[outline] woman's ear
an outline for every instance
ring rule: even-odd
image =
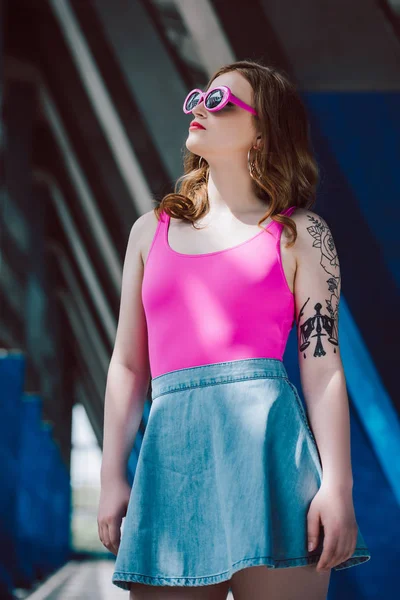
[[[262,148],[262,138],[260,134],[257,138],[256,142],[253,146],[253,148],[257,150],[261,150]]]

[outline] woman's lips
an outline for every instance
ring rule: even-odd
[[[190,125],[189,129],[196,129],[205,130],[205,128],[199,125],[193,124],[195,125]]]

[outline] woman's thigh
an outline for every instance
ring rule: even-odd
[[[225,581],[220,583],[204,586],[185,587],[173,586],[154,586],[138,583],[131,583],[129,600],[226,600],[231,581]]]
[[[316,572],[316,565],[309,565],[300,567],[273,569],[262,566],[247,567],[233,574],[230,585],[235,600],[305,600],[326,600],[329,584],[331,569],[326,572]]]

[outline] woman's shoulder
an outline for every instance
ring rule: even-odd
[[[328,225],[325,219],[320,215],[314,211],[307,208],[298,207],[290,214],[290,218],[295,222],[297,228],[301,230],[301,232],[308,232],[310,227],[318,227],[328,228]]]
[[[314,211],[307,208],[297,207],[292,212],[291,210],[288,216],[294,221],[297,227],[303,230],[307,230],[308,227],[313,226],[319,223],[327,226],[325,219]]]
[[[332,234],[328,224],[324,218],[313,210],[300,207],[293,211],[290,217],[295,222],[297,236],[295,244],[293,246],[293,250],[298,260],[302,257],[308,261],[310,253],[315,252],[314,248],[320,245],[329,236],[332,240]],[[286,234],[289,239],[291,236],[289,230]]]

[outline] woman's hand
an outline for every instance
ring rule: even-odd
[[[126,514],[130,496],[131,488],[125,479],[117,479],[115,480],[107,480],[107,482],[102,484],[100,498],[97,521],[99,537],[104,546],[116,555],[117,555],[120,542],[120,531],[122,519]]]
[[[349,558],[354,552],[356,545],[358,528],[355,516],[352,495],[352,488],[343,489],[323,483],[311,503],[307,516],[308,542],[313,544],[308,548],[310,552],[317,547],[321,523],[324,529],[323,551],[316,568],[319,572],[326,571]]]

